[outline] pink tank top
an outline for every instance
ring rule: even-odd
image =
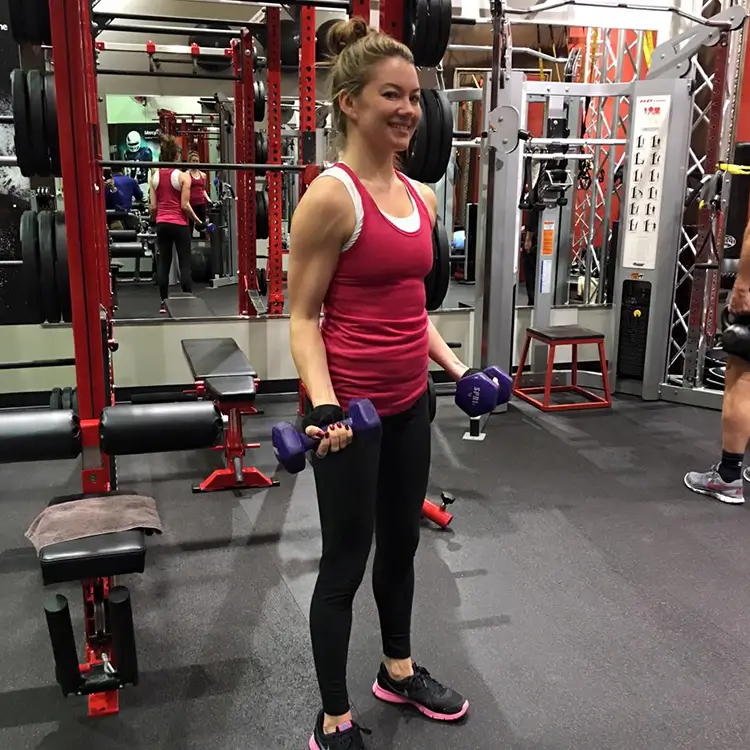
[[[171,169],[160,169],[158,173],[159,177],[156,192],[157,211],[156,220],[157,223],[167,223],[187,226],[189,222],[181,206],[181,190],[175,189],[171,182],[172,173],[176,170]]]
[[[197,178],[191,175],[191,181],[190,202],[192,206],[204,204],[206,203],[205,188],[205,181],[202,175]]]
[[[419,193],[401,174],[397,173],[412,197],[419,213],[420,227],[415,233],[400,230],[382,214],[366,189],[347,165],[337,164],[350,175],[362,199],[363,219],[360,235],[351,247],[342,253],[324,301],[321,331],[327,354],[328,365],[334,391],[341,405],[345,410],[351,398],[370,398],[381,417],[396,414],[408,409],[426,390],[428,373],[428,315],[426,309],[424,279],[431,269],[433,258],[431,217]]]

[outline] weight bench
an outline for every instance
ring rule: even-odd
[[[198,486],[193,488],[194,493],[245,487],[260,487],[277,486],[279,482],[268,477],[256,468],[242,466],[246,449],[260,447],[259,443],[244,444],[242,415],[260,414],[254,403],[257,385],[257,374],[233,338],[216,339],[185,339],[181,342],[183,351],[195,382],[195,394],[202,398],[212,399],[220,410],[228,419],[228,425],[224,433],[223,449],[227,466],[216,470]]]
[[[611,407],[611,397],[604,343],[604,334],[576,325],[564,325],[562,326],[536,327],[527,327],[526,338],[519,365],[514,378],[513,394],[535,406],[544,412],[574,410]],[[602,377],[604,397],[597,395],[578,385],[578,346],[584,344],[596,344],[598,348]],[[524,368],[530,346],[534,339],[549,347],[544,387],[521,387]],[[552,385],[552,380],[556,348],[560,346],[572,346],[571,384]],[[552,392],[571,392],[588,399],[582,402],[550,404]],[[543,394],[542,402],[532,394]]]
[[[59,593],[48,594],[43,604],[54,657],[56,678],[65,696],[72,694],[88,696],[88,713],[90,717],[117,713],[119,709],[119,690],[125,685],[138,685],[138,667],[130,595],[126,586],[115,585],[114,576],[144,572],[146,552],[144,530],[134,529],[116,533],[103,534],[49,545],[40,549],[38,554],[44,586],[81,581],[83,593],[85,637],[85,657],[80,665],[67,598]],[[81,494],[52,499],[49,505],[75,501],[87,497]]]
[[[209,318],[214,316],[210,309],[204,300],[193,295],[184,294],[170,297],[165,300],[165,305],[170,318],[179,319]]]

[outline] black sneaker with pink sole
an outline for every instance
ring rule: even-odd
[[[382,663],[373,687],[375,697],[392,704],[410,705],[429,718],[440,721],[457,721],[467,714],[469,702],[458,692],[441,684],[424,668],[413,664],[414,674],[403,680],[392,679]]]

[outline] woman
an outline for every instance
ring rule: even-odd
[[[324,546],[310,612],[313,654],[323,703],[309,744],[312,750],[364,749],[360,727],[352,721],[346,683],[347,657],[354,597],[363,577],[374,530],[376,543],[372,585],[379,613],[384,657],[372,689],[377,697],[391,703],[410,704],[431,718],[454,721],[466,713],[469,703],[456,692],[439,684],[424,668],[412,663],[410,637],[414,579],[413,559],[419,542],[421,509],[426,492],[430,462],[430,427],[426,389],[430,357],[457,380],[469,372],[431,324],[425,309],[424,279],[432,265],[432,230],[437,204],[433,191],[405,177],[394,168],[397,155],[406,149],[420,117],[420,86],[410,50],[387,35],[369,29],[361,19],[338,22],[330,31],[331,50],[338,53],[331,70],[334,125],[340,136],[339,161],[310,185],[292,218],[288,275],[291,351],[309,400],[302,427],[319,441],[313,462]],[[369,397],[381,417],[382,430],[355,435],[340,423],[350,398]]]
[[[207,206],[210,200],[206,187],[207,185],[207,174],[197,169],[190,169],[188,173],[191,179],[190,200],[190,204],[195,214],[204,225],[207,220]],[[188,163],[200,163],[200,158],[198,152],[192,149],[188,154]],[[192,233],[192,222],[191,224],[191,235]]]
[[[158,253],[157,266],[157,279],[162,302],[160,311],[163,315],[167,312],[165,301],[168,297],[169,277],[174,247],[177,253],[182,291],[186,293],[192,293],[191,262],[191,220],[202,229],[203,224],[191,206],[190,201],[192,180],[190,175],[177,168],[165,168],[154,171],[150,184],[150,212],[156,223],[156,241]],[[177,162],[178,144],[172,136],[163,137],[160,153],[160,162]]]

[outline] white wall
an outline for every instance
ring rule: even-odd
[[[234,337],[257,370],[261,380],[295,379],[297,374],[290,353],[288,317],[251,319],[227,318],[193,322],[156,320],[137,322],[115,322],[115,337],[120,346],[114,358],[115,384],[121,388],[187,384],[192,380],[179,344],[182,338]],[[14,353],[6,358],[10,361],[74,357],[71,327],[61,326],[0,326],[0,350]],[[28,370],[0,371],[0,393],[29,392],[49,390],[56,386],[72,385],[75,381],[74,367]],[[474,362],[473,331],[475,315],[472,309],[433,312],[430,317],[446,340],[461,343],[460,357],[468,363]],[[613,313],[610,307],[590,308],[557,308],[552,311],[552,325],[578,324],[605,334],[605,349],[610,359],[613,348]],[[525,331],[530,322],[530,308],[521,308],[516,311],[513,364],[518,365],[525,338]],[[579,357],[580,362],[599,360],[596,346],[580,346]],[[572,361],[570,347],[558,347],[555,363],[562,364]]]

